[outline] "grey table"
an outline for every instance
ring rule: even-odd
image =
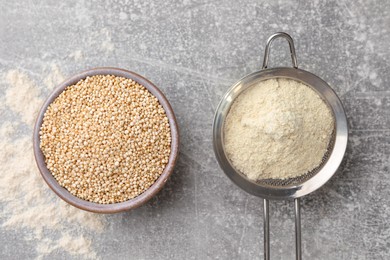
[[[40,91],[38,97],[43,100],[49,93],[51,84],[85,69],[101,66],[112,66],[132,70],[148,78],[163,90],[175,110],[181,133],[180,159],[173,175],[162,191],[146,205],[131,212],[104,216],[104,229],[99,232],[83,227],[71,231],[87,238],[96,256],[105,259],[262,259],[262,200],[245,193],[228,180],[218,166],[212,150],[211,126],[215,108],[226,89],[241,77],[260,68],[266,40],[275,31],[285,31],[295,39],[299,67],[320,76],[334,88],[344,103],[350,126],[350,139],[346,157],[338,173],[322,188],[302,200],[303,259],[390,259],[390,73],[390,1],[232,1],[115,1],[1,1],[0,6],[0,124],[20,121],[10,140],[31,136],[33,126],[22,119],[21,112],[11,108],[3,102],[11,86],[6,77],[11,70],[24,74]],[[46,255],[37,253],[37,244],[45,244],[45,237],[58,237],[60,232],[49,227],[45,228],[43,237],[34,236],[33,228],[16,225],[12,228],[0,227],[0,259],[22,259],[40,257],[44,259],[81,259],[87,256],[59,248]],[[276,201],[271,203],[271,259],[294,259],[294,234],[293,203],[289,201]],[[271,66],[291,66],[286,42],[277,40],[271,54]],[[2,195],[0,223],[6,223],[13,211]],[[63,207],[58,198],[48,191],[53,205]],[[37,169],[29,169],[33,175]],[[42,181],[42,189],[47,189]]]

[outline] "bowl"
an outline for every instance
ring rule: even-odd
[[[39,113],[35,124],[33,136],[33,146],[35,158],[38,167],[43,178],[49,187],[61,198],[68,203],[83,210],[98,213],[114,213],[128,210],[136,208],[144,204],[159,192],[165,184],[172,173],[178,157],[179,141],[178,125],[174,113],[170,104],[162,92],[151,82],[145,78],[133,72],[123,69],[106,67],[96,68],[82,72],[64,81],[55,88],[43,105]],[[142,85],[150,91],[159,101],[166,113],[171,131],[171,150],[168,162],[160,177],[145,192],[134,198],[123,202],[110,204],[101,204],[88,201],[79,198],[73,195],[59,184],[48,169],[45,162],[45,158],[40,148],[40,137],[39,133],[43,120],[44,115],[48,107],[67,87],[75,84],[82,79],[95,75],[112,75],[131,79]]]

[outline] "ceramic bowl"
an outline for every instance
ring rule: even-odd
[[[39,113],[35,124],[33,136],[33,142],[35,159],[42,176],[48,185],[57,195],[68,203],[80,209],[97,213],[114,213],[128,210],[136,208],[144,204],[159,192],[165,184],[172,173],[178,157],[179,140],[178,125],[174,113],[170,104],[162,92],[151,82],[145,78],[133,72],[116,68],[105,67],[103,68],[97,68],[82,72],[66,80],[59,85],[55,89],[46,100]],[[95,75],[113,75],[131,79],[146,87],[159,101],[165,111],[170,125],[171,133],[171,151],[167,165],[161,175],[152,186],[143,193],[136,197],[125,202],[109,204],[99,204],[81,199],[73,195],[59,184],[48,169],[45,162],[45,158],[40,148],[40,137],[39,133],[43,120],[44,114],[49,105],[68,87],[89,76]]]

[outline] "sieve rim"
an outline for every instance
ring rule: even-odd
[[[348,126],[344,108],[339,98],[332,88],[323,80],[317,76],[307,71],[298,68],[278,67],[277,68],[265,69],[252,73],[242,78],[232,85],[222,98],[216,110],[213,125],[213,146],[215,155],[220,166],[226,175],[237,185],[244,190],[253,195],[268,199],[279,199],[298,198],[308,194],[318,189],[322,186],[335,174],[343,159],[346,150],[348,138]],[[274,186],[256,182],[249,179],[244,175],[235,170],[225,152],[223,138],[224,123],[231,106],[236,98],[245,90],[257,82],[274,78],[285,78],[295,80],[304,83],[313,89],[327,104],[333,114],[335,124],[333,149],[329,152],[329,156],[318,172],[308,179],[298,184],[294,184],[283,186]]]

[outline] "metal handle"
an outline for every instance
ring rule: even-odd
[[[264,260],[269,260],[270,258],[270,243],[269,239],[270,235],[269,228],[269,201],[266,199],[264,199],[264,209],[263,213],[264,225],[263,231],[264,229]]]
[[[292,40],[291,36],[286,33],[282,32],[277,32],[269,37],[269,38],[266,45],[263,63],[262,69],[266,69],[268,67],[269,55],[270,51],[270,47],[272,43],[275,39],[280,37],[284,38],[288,41],[289,45],[292,62],[294,68],[298,68],[297,61],[293,39]]]
[[[296,197],[295,202],[295,228],[296,256],[296,260],[302,260],[301,241],[301,226],[300,205],[300,199]],[[266,199],[264,199],[264,209],[263,213],[264,223],[264,260],[270,260],[270,240],[269,219],[269,201]]]
[[[295,200],[295,231],[296,249],[296,260],[300,260],[302,259],[301,242],[301,223],[300,204],[300,200],[301,199],[297,198]]]

